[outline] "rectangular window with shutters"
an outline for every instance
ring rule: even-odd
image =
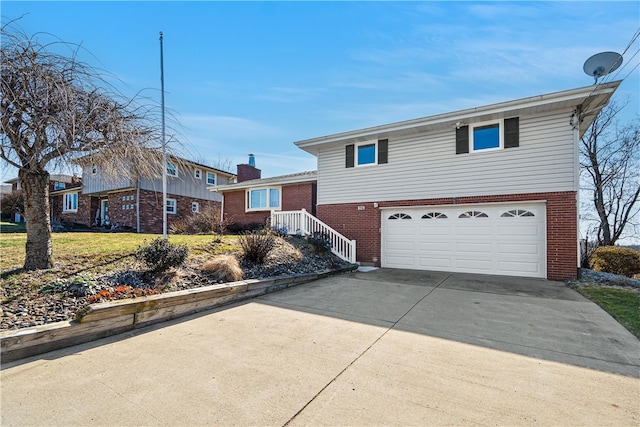
[[[388,139],[381,139],[376,141],[366,141],[361,143],[346,145],[345,150],[346,168],[366,166],[388,163]]]
[[[519,117],[489,122],[476,123],[457,127],[456,132],[456,154],[490,151],[499,150],[505,148],[513,148],[519,146]]]

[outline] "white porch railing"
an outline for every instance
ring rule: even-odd
[[[317,233],[327,238],[331,243],[331,247],[332,253],[345,260],[352,263],[356,263],[356,241],[347,239],[347,238],[310,214],[304,209],[297,211],[272,211],[271,216],[271,228],[289,235],[298,235],[307,236]]]

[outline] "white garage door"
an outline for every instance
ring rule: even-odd
[[[386,267],[533,277],[546,278],[546,210],[544,204],[502,204],[498,205],[468,205],[452,207],[413,207],[386,209],[382,211],[382,266]]]

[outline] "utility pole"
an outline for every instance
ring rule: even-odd
[[[163,238],[167,240],[167,169],[166,146],[165,121],[165,101],[164,78],[163,55],[163,33],[160,31],[160,67],[161,89],[161,106],[162,128],[162,183],[163,201],[162,205],[163,219]]]

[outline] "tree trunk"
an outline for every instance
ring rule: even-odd
[[[26,254],[24,268],[26,270],[48,269],[53,267],[52,253],[51,230],[49,211],[49,173],[44,170],[27,170],[21,169],[19,172],[19,178],[24,196],[24,203],[26,222],[27,239],[26,246]]]

